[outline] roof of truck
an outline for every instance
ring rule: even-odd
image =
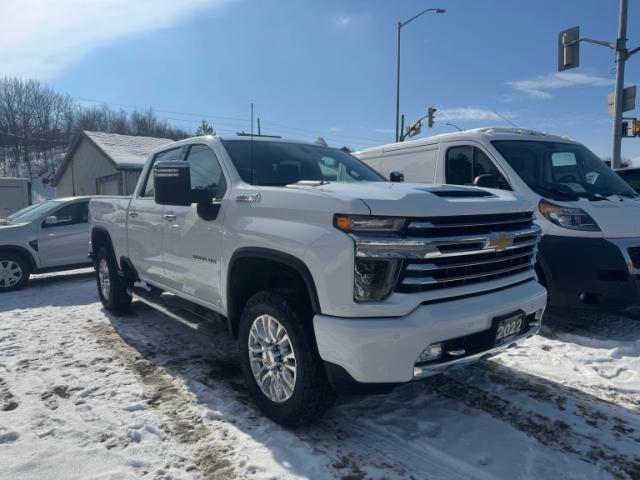
[[[534,140],[564,142],[575,142],[567,137],[559,136],[543,132],[522,128],[486,127],[442,134],[409,141],[388,144],[361,150],[354,153],[365,153],[387,148],[406,148],[443,142],[463,140],[476,140],[479,138],[485,138],[517,140]]]

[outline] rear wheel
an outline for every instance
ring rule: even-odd
[[[13,253],[0,253],[0,293],[17,290],[23,288],[26,284],[30,275],[30,270],[28,262],[21,256]]]
[[[305,316],[309,315],[304,307],[296,307],[294,302],[278,292],[265,291],[256,294],[248,301],[241,318],[239,328],[239,348],[241,365],[246,384],[256,404],[271,419],[285,426],[298,426],[317,420],[333,402],[335,395],[328,382],[322,361],[317,351],[310,322],[305,322]]]
[[[115,260],[109,251],[106,247],[101,247],[96,258],[97,283],[99,296],[102,303],[105,308],[110,311],[119,312],[126,310],[130,306],[132,299],[131,295],[127,291],[125,284],[118,274]]]

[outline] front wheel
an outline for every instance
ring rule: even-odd
[[[117,267],[112,255],[107,248],[103,247],[99,249],[96,259],[97,285],[100,299],[103,305],[107,310],[115,312],[121,312],[125,310],[130,306],[132,299],[117,271]]]
[[[17,290],[23,288],[26,284],[30,275],[30,270],[29,265],[21,256],[11,253],[0,253],[0,292],[7,292]]]
[[[305,309],[301,307],[295,308],[293,302],[277,292],[264,291],[256,294],[248,301],[241,318],[239,328],[239,348],[241,365],[246,384],[256,404],[269,418],[285,426],[295,427],[317,420],[332,403],[335,395],[328,382],[322,361],[317,351],[310,322],[305,322]]]

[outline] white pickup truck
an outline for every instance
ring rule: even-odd
[[[90,202],[91,241],[100,297],[107,310],[126,310],[133,296],[188,324],[197,324],[196,316],[223,318],[239,345],[239,357],[247,387],[258,406],[273,420],[292,427],[320,417],[337,392],[358,391],[376,392],[496,353],[538,332],[547,297],[545,289],[538,283],[533,266],[540,231],[529,204],[510,192],[490,192],[469,187],[433,186],[388,182],[366,165],[343,151],[315,144],[252,136],[222,137],[208,136],[179,141],[151,154],[132,197],[100,197]]]

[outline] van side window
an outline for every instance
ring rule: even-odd
[[[218,160],[214,152],[207,145],[192,145],[189,150],[186,160],[190,163],[191,185],[191,189],[206,189],[210,190],[214,198],[220,198],[224,195],[226,188],[226,183]]]
[[[477,178],[482,175],[492,175],[497,181],[498,188],[510,190],[510,186],[504,177],[499,171],[491,159],[481,150],[472,146],[458,146],[449,148],[446,155],[445,166],[446,183],[456,185],[473,185]]]
[[[154,182],[153,169],[156,161],[163,161],[180,160],[182,156],[182,147],[181,147],[157,153],[153,159],[150,167],[148,171],[144,186],[141,190],[142,194],[140,196],[145,198],[150,197],[154,197],[155,189]]]

